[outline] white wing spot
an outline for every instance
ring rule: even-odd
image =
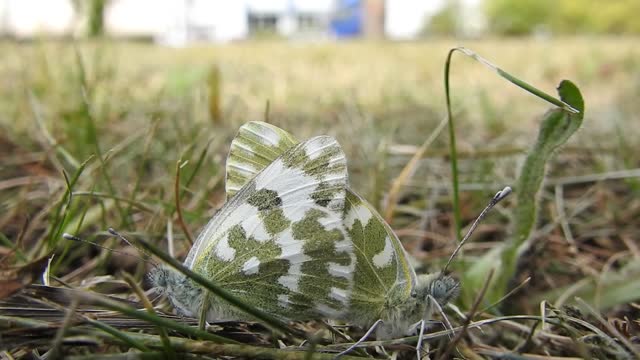
[[[383,250],[379,253],[373,256],[373,262],[376,267],[382,268],[388,265],[391,261],[393,257],[393,245],[388,235],[385,239],[385,246]]]
[[[347,290],[342,289],[335,287],[331,287],[329,295],[332,298],[344,304],[347,304],[348,300],[348,294]]]
[[[342,229],[342,219],[338,218],[326,217],[320,217],[319,219],[318,217],[318,222],[322,225],[325,230],[330,231],[336,229]]]
[[[247,126],[244,130],[255,135],[259,140],[261,142],[267,145],[278,145],[281,140],[281,136],[276,132],[272,129],[260,126],[255,129],[251,128],[252,127]]]
[[[235,249],[231,248],[228,242],[228,234],[225,234],[216,245],[215,252],[218,258],[225,261],[232,261],[235,257]]]
[[[345,225],[351,230],[356,220],[360,220],[363,228],[366,226],[372,217],[372,213],[370,209],[364,204],[360,204],[350,209],[345,218]]]
[[[271,237],[266,230],[264,222],[256,215],[247,218],[242,222],[242,226],[247,232],[247,236],[253,237],[257,241],[262,243],[268,241]]]
[[[349,279],[351,279],[353,270],[353,266],[349,265],[342,265],[335,263],[331,262],[329,263],[328,264],[328,270],[330,275],[337,277],[341,277]]]
[[[266,169],[255,177],[256,190],[260,190],[264,188],[275,191],[280,197],[282,201],[282,207],[285,217],[293,222],[301,220],[305,214],[304,209],[309,209],[309,203],[313,201],[311,197],[317,186],[318,180],[304,174],[302,170],[285,166],[281,159],[277,159]]]
[[[247,275],[252,275],[258,273],[259,269],[260,262],[256,256],[252,257],[243,264],[242,271]]]
[[[283,308],[288,308],[289,306],[289,296],[285,294],[279,294],[277,300],[278,298],[278,304]]]
[[[327,137],[322,138],[317,141],[312,141],[304,145],[304,149],[307,156],[312,160],[317,158],[325,153],[325,149],[335,146],[336,142],[333,138]]]
[[[277,258],[289,260],[290,265],[288,273],[282,276],[278,279],[278,283],[292,291],[298,291],[298,284],[302,273],[301,269],[303,263],[310,260],[310,257],[304,254],[302,241],[294,239],[291,228],[289,228],[284,231],[276,238],[276,242],[280,247],[282,251],[281,255]]]
[[[278,283],[290,290],[296,292],[298,291],[298,282],[300,278],[300,276],[296,275],[289,274],[281,276],[278,280]],[[293,266],[289,269],[293,268]]]

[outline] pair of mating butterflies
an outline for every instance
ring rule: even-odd
[[[346,158],[338,142],[330,136],[318,136],[301,143],[284,130],[263,122],[251,122],[242,126],[232,142],[226,165],[226,189],[228,200],[204,228],[189,253],[184,266],[212,280],[245,302],[287,321],[329,318],[367,327],[382,320],[377,329],[377,338],[391,338],[408,334],[419,323],[429,319],[434,306],[443,305],[457,295],[459,283],[452,278],[437,274],[417,276],[397,236],[372,206],[349,188]],[[152,272],[151,279],[155,286],[165,291],[175,308],[186,316],[199,316],[204,304],[208,321],[235,320],[251,320],[249,316],[214,297],[206,297],[200,287],[182,274],[170,268],[161,267]]]

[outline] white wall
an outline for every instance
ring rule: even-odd
[[[112,0],[107,3],[105,10],[104,19],[105,29],[106,33],[117,36],[119,35],[134,36],[149,36],[154,37],[160,35],[168,27],[170,19],[176,15],[171,12],[171,6],[174,1],[168,0]]]
[[[444,0],[386,0],[385,5],[385,33],[390,39],[403,40],[415,38],[423,28],[428,18],[436,13],[446,4]],[[481,32],[486,26],[481,7],[482,0],[461,0],[462,9],[460,14],[462,19],[461,24],[461,30],[465,35],[470,36]]]
[[[72,35],[76,24],[76,19],[71,0],[0,0],[0,32],[19,37],[28,37],[35,36],[39,34],[66,35]]]
[[[215,7],[212,11],[212,21],[215,25],[215,39],[224,42],[235,40],[243,39],[247,37],[249,32],[248,25],[248,21],[245,4],[241,1],[237,0],[224,0],[216,1],[204,0],[202,1],[216,3]],[[208,17],[208,14],[202,14],[204,18]]]
[[[248,23],[245,4],[241,1],[209,0],[170,0],[166,20],[166,24],[159,39],[163,43],[176,46],[183,46],[205,34],[206,39],[201,40],[224,42],[245,38],[248,34]]]
[[[443,0],[387,0],[385,6],[385,34],[391,39],[396,39],[400,40],[413,38],[417,36],[424,25],[427,18],[435,13],[443,4]]]

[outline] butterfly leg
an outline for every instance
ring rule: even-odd
[[[337,355],[334,359],[338,360],[341,356],[345,355],[353,350],[359,345],[367,339],[376,328],[378,326],[384,322],[380,319],[375,322],[361,338],[347,349]]]
[[[450,331],[449,335],[450,339],[454,333],[455,335],[455,330],[454,330],[452,325],[443,310],[439,303],[430,295],[428,295],[428,299],[430,303],[430,305],[433,305],[437,312],[442,316],[444,323],[446,329]]]
[[[424,320],[420,320],[420,328],[419,335],[417,343],[416,348],[417,359],[420,360],[421,358],[421,350],[425,327],[425,320],[423,319]]]

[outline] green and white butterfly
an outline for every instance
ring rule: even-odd
[[[226,189],[228,201],[204,228],[189,253],[184,265],[212,280],[245,302],[287,321],[329,318],[367,327],[377,324],[377,338],[391,338],[408,334],[430,319],[434,306],[442,306],[457,295],[459,284],[453,278],[436,274],[417,276],[397,236],[370,204],[349,189],[346,157],[336,140],[328,136],[318,136],[301,143],[285,131],[267,123],[251,122],[241,127],[231,146],[226,165]],[[205,297],[201,288],[179,272],[162,266],[152,274],[152,282],[166,293],[176,309],[186,316],[199,316],[203,305],[207,307],[206,317],[208,321],[235,320],[251,320],[250,316],[213,297]]]

